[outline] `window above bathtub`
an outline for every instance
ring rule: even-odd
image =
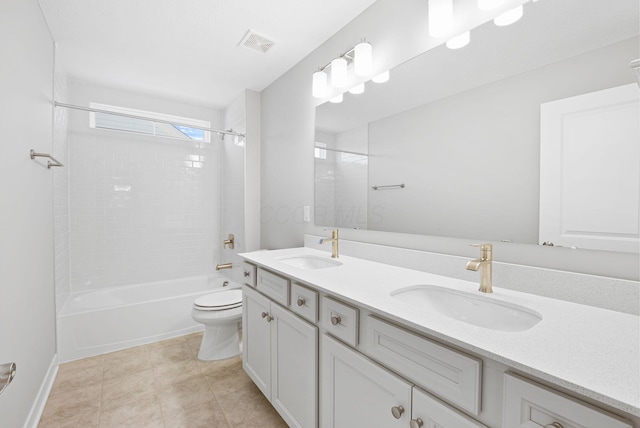
[[[91,128],[112,130],[193,141],[210,142],[210,132],[198,128],[210,128],[211,124],[207,121],[128,108],[95,103],[90,103],[91,109],[113,112],[119,115],[102,112],[91,112],[89,118]]]

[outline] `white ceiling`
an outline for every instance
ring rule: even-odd
[[[219,108],[225,107],[245,89],[261,91],[372,4],[375,0],[109,0],[38,0],[57,44],[57,64],[72,78],[123,88]],[[249,28],[276,42],[266,54],[238,46]]]

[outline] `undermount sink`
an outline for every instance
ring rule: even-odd
[[[537,312],[522,306],[495,300],[481,295],[477,295],[433,285],[415,285],[390,292],[390,295],[394,298],[409,304],[422,308],[427,311],[435,311],[449,318],[477,326],[495,330],[515,332],[528,330],[537,324],[542,320],[542,315]]]
[[[319,257],[317,256],[305,255],[301,256],[285,257],[277,259],[280,262],[288,265],[294,267],[302,269],[320,269],[338,266],[342,265],[342,263],[338,261],[326,258]]]

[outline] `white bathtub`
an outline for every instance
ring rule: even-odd
[[[229,282],[228,288],[241,287],[237,283],[219,275],[203,276],[184,278],[70,294],[57,317],[58,347],[58,357],[60,362],[65,362],[153,342],[203,330],[203,326],[191,319],[191,308],[196,297],[222,288],[225,281]]]

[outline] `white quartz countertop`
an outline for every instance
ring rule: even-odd
[[[389,295],[391,291],[414,285],[434,285],[480,294],[476,283],[346,256],[340,256],[341,265],[323,269],[301,269],[283,263],[278,259],[302,255],[308,255],[330,259],[329,253],[308,248],[281,249],[240,254],[246,260],[357,305],[474,353],[481,355],[636,416],[640,416],[640,317],[584,305],[494,287],[494,293],[482,295],[487,298],[504,301],[523,306],[541,314],[544,319],[527,331],[513,332],[499,331],[468,324],[403,302]]]

